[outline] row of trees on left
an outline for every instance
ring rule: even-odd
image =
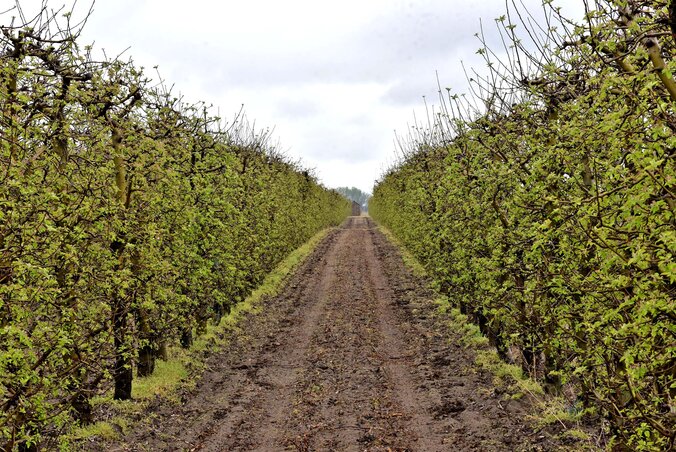
[[[243,299],[282,258],[320,229],[339,223],[349,212],[349,203],[342,196],[321,186],[311,174],[279,155],[269,141],[269,132],[254,132],[241,117],[226,127],[220,119],[210,116],[204,104],[188,105],[161,86],[152,86],[141,69],[120,60],[93,61],[89,49],[78,46],[79,31],[69,25],[69,14],[62,18],[44,13],[30,22],[0,27],[0,288],[0,446],[6,450],[27,449],[76,420],[87,421],[90,415],[89,399],[104,390],[113,390],[115,399],[130,399],[134,368],[140,376],[152,373],[155,360],[172,340],[187,347],[210,319],[219,319],[232,305]]]

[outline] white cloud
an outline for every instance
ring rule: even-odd
[[[450,86],[461,92],[467,83],[459,63],[462,59],[470,66],[483,64],[474,53],[480,44],[473,35],[479,31],[479,18],[483,18],[484,29],[495,43],[493,19],[502,15],[504,0],[450,2],[446,0],[343,0],[336,2],[309,0],[190,0],[99,0],[83,34],[83,43],[94,41],[111,56],[131,47],[125,55],[147,68],[148,75],[154,76],[153,66],[158,65],[163,78],[191,101],[203,100],[218,107],[222,116],[233,116],[244,103],[247,115],[262,127],[274,127],[283,149],[288,149],[289,156],[317,169],[320,179],[328,186],[354,186],[370,191],[374,181],[394,155],[394,129],[403,130],[413,121],[413,109],[422,112],[422,95],[431,103],[437,102],[436,70],[443,88]],[[41,0],[20,0],[26,12],[36,11]],[[87,12],[88,1],[80,0],[75,14]],[[14,4],[14,0],[0,0],[0,11]],[[66,2],[49,0],[50,7],[57,8]],[[539,5],[538,0],[527,0],[528,5]]]

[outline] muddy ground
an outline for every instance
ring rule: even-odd
[[[527,399],[511,400],[492,385],[493,376],[475,367],[473,351],[457,344],[457,333],[449,329],[443,318],[434,314],[433,295],[425,281],[412,275],[403,265],[398,251],[376,228],[369,217],[351,217],[342,227],[330,233],[290,280],[280,296],[266,300],[263,312],[244,319],[241,331],[234,333],[229,347],[209,360],[207,370],[194,390],[183,395],[183,404],[156,403],[121,443],[97,446],[105,450],[275,451],[280,450],[313,451],[476,451],[569,450],[575,447],[557,442],[551,433],[534,428],[525,417],[533,411]]]

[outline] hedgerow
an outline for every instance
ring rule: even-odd
[[[173,341],[189,347],[194,335],[204,331],[208,319],[217,320],[255,288],[284,257],[318,231],[342,221],[351,211],[346,199],[320,185],[312,175],[274,150],[267,131],[255,132],[241,115],[231,124],[224,123],[201,104],[190,105],[147,78],[133,63],[119,60],[93,61],[89,48],[79,45],[79,29],[70,26],[70,15],[61,18],[45,12],[27,24],[0,26],[0,195],[0,448],[29,450],[75,425],[91,421],[90,398],[110,389],[116,399],[130,399],[134,371],[143,376],[152,373],[155,361]]]
[[[462,312],[470,315],[505,359],[517,360],[532,377],[543,380],[551,391],[574,390],[580,404],[594,408],[609,420],[614,446],[637,450],[666,450],[674,447],[676,428],[676,288],[675,166],[676,91],[672,74],[676,53],[674,12],[665,1],[599,1],[588,7],[583,23],[576,25],[547,3],[539,26],[525,20],[518,25],[528,31],[522,41],[517,33],[515,10],[498,20],[506,44],[501,55],[484,44],[479,52],[489,61],[490,74],[485,78],[472,77],[472,88],[481,106],[473,111],[451,93],[443,93],[440,111],[426,127],[418,127],[403,143],[406,156],[377,183],[369,208],[372,216],[391,230],[421,261]]]

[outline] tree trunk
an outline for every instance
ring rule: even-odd
[[[199,317],[199,318],[197,322],[196,331],[196,333],[198,337],[203,335],[206,334],[207,330],[207,323],[208,319],[205,313]]]
[[[184,328],[181,334],[180,342],[181,346],[185,349],[189,348],[192,344],[193,342],[193,338],[192,329],[190,328]]]
[[[151,375],[154,371],[155,365],[155,356],[156,358],[154,347],[149,344],[140,348],[138,355],[138,361],[137,374],[139,377],[143,377]]]
[[[548,393],[555,395],[560,395],[563,387],[562,382],[560,375],[554,374],[552,372],[559,370],[556,361],[552,357],[553,353],[545,351],[545,377],[544,375],[545,388]]]
[[[156,348],[155,343],[156,341],[150,327],[150,322],[146,310],[138,308],[134,310],[138,332],[138,336],[143,345],[138,350],[137,371],[138,377],[143,377],[151,375],[154,371],[155,366]],[[138,269],[139,257],[134,253],[132,259],[132,267],[135,273]]]
[[[72,400],[71,405],[75,411],[76,415],[75,416],[77,420],[79,420],[82,425],[87,425],[92,423],[92,407],[89,398],[83,392],[79,392]]]
[[[114,387],[114,400],[131,400],[133,373],[129,347],[125,343],[127,332],[127,309],[123,309],[124,300],[120,299],[119,295],[115,295],[113,302],[113,319],[112,317],[115,354],[115,363],[113,371]],[[120,153],[122,138],[117,127],[113,127],[111,135],[112,146],[115,152],[113,159],[116,171],[116,184],[118,191],[117,195],[120,205],[124,206],[127,198],[127,187],[125,165]],[[118,270],[122,270],[124,266],[124,260],[123,253],[125,244],[117,240],[110,246],[118,254]]]
[[[115,365],[113,370],[114,388],[114,400],[130,400],[132,392],[132,383],[133,375],[129,350],[125,343],[125,338],[127,334],[127,315],[126,310],[122,309],[120,300],[116,300],[114,304],[113,319],[113,330],[115,354]]]
[[[155,356],[163,361],[167,361],[169,359],[168,346],[166,342],[167,341],[160,341],[157,346],[157,348],[153,351],[155,352]]]

